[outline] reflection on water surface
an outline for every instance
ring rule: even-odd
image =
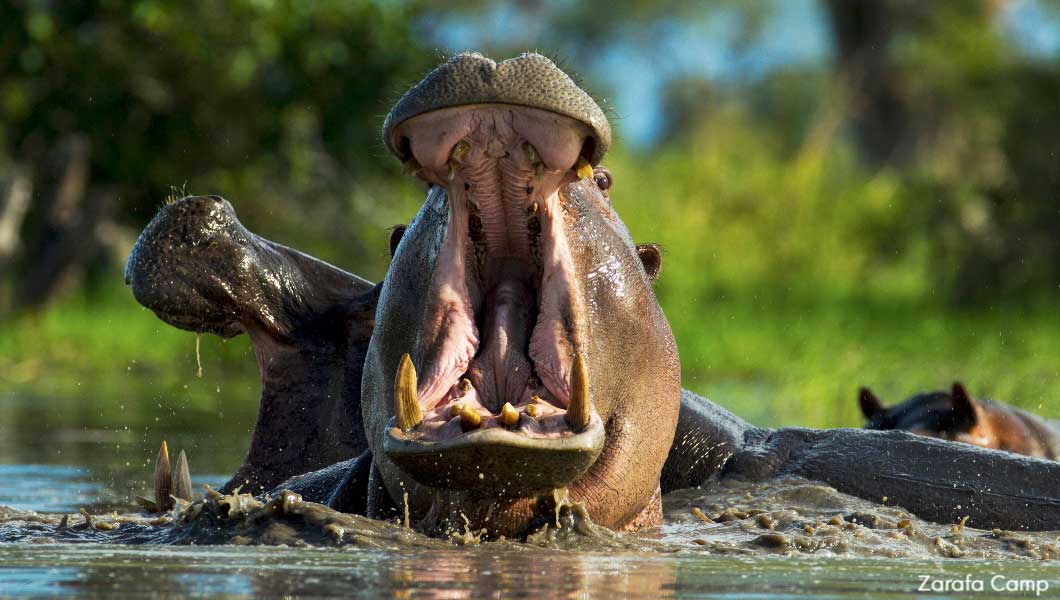
[[[830,598],[907,596],[916,591],[921,575],[956,578],[1002,575],[1010,579],[1057,578],[1052,562],[1057,556],[1057,534],[990,533],[913,520],[900,527],[906,516],[900,508],[873,505],[809,482],[794,480],[777,485],[738,484],[673,494],[666,499],[667,526],[638,536],[565,536],[533,544],[504,542],[465,547],[411,535],[389,524],[349,525],[341,547],[177,546],[71,543],[57,532],[61,514],[70,514],[70,525],[84,523],[77,510],[85,506],[94,514],[133,510],[132,495],[148,493],[150,465],[164,430],[172,448],[188,449],[197,485],[222,483],[239,461],[252,414],[220,422],[206,411],[162,424],[126,420],[89,427],[41,425],[36,403],[7,404],[8,413],[19,417],[18,426],[9,421],[0,446],[0,504],[17,510],[0,509],[0,561],[0,596],[159,594],[226,597],[296,595],[471,597],[579,597],[588,596],[799,597]],[[271,525],[289,530],[291,542],[327,539],[290,514]],[[109,533],[81,530],[82,539],[106,540]],[[707,523],[691,512],[694,507],[716,522]],[[250,530],[243,540],[263,541]],[[1060,590],[1060,581],[1050,581],[1052,591]],[[990,597],[989,586],[975,597]],[[236,529],[241,523],[220,523]]]

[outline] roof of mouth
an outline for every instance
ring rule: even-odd
[[[498,103],[537,108],[570,117],[585,123],[593,129],[595,141],[589,161],[593,164],[599,164],[610,145],[611,139],[610,125],[600,106],[563,71],[547,58],[538,54],[528,53],[498,63],[478,53],[467,52],[452,57],[429,73],[425,78],[403,95],[387,115],[383,128],[383,141],[389,151],[401,160],[407,159],[392,137],[397,126],[409,118],[431,111],[449,107],[473,104]]]

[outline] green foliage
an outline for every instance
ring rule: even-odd
[[[378,141],[380,116],[406,83],[428,67],[434,59],[412,40],[411,22],[418,10],[415,3],[333,0],[312,2],[239,0],[181,3],[156,0],[68,2],[25,1],[0,4],[0,142],[6,158],[35,165],[66,135],[77,134],[90,140],[92,185],[114,187],[122,200],[123,216],[138,225],[144,223],[172,186],[250,199],[282,181],[287,203],[305,203],[311,210],[323,202],[314,198],[386,170],[395,171]]]

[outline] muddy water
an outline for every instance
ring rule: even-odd
[[[1042,595],[1060,594],[1060,534],[987,531],[924,522],[895,507],[865,502],[809,481],[793,479],[765,484],[732,483],[676,493],[665,498],[666,526],[636,535],[617,535],[578,518],[576,509],[561,514],[560,523],[521,541],[481,541],[471,532],[456,532],[448,539],[430,539],[400,526],[340,514],[289,496],[263,503],[248,497],[216,497],[157,518],[133,513],[132,494],[144,494],[152,451],[140,449],[156,442],[154,433],[127,439],[85,430],[59,438],[41,437],[26,429],[0,443],[5,463],[0,469],[0,596],[153,594],[243,596],[298,595],[553,596],[595,596],[826,597],[905,596],[916,592],[924,576],[949,589],[938,597],[965,597],[955,586],[970,586],[976,597],[1034,597],[1035,591],[1006,591],[1005,585],[1050,586]],[[171,434],[190,450],[197,483],[217,485],[239,457],[229,449],[243,444],[218,432],[204,438],[169,425]]]
[[[264,502],[249,496],[212,495],[159,517],[102,510],[50,513],[0,507],[0,595],[38,595],[156,593],[235,596],[340,594],[357,596],[425,594],[449,597],[622,595],[627,596],[805,597],[899,596],[918,591],[926,576],[962,598],[952,585],[979,586],[976,597],[1060,593],[1058,533],[991,532],[923,522],[897,508],[871,504],[808,481],[791,479],[766,485],[734,483],[681,492],[667,498],[665,527],[633,535],[618,535],[582,519],[577,508],[564,510],[555,523],[521,541],[483,541],[473,532],[456,532],[447,539],[428,538],[401,526],[338,513],[288,493]]]

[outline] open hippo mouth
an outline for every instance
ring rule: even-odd
[[[394,135],[411,171],[446,194],[449,226],[437,253],[434,277],[429,286],[430,307],[420,326],[419,346],[401,360],[395,380],[395,411],[383,450],[417,481],[457,489],[489,487],[517,492],[554,488],[572,480],[590,467],[604,444],[603,424],[592,403],[583,341],[589,336],[584,302],[577,284],[562,187],[594,173],[588,162],[595,144],[591,128],[575,119],[539,109],[501,104],[480,104],[444,108],[413,117],[395,127]]]

